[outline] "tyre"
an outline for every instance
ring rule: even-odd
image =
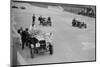
[[[72,26],[75,27],[76,27],[76,22],[72,22]]]
[[[31,59],[32,58],[34,58],[34,49],[30,48]]]
[[[49,54],[52,55],[53,53],[53,46],[51,45],[49,45]]]

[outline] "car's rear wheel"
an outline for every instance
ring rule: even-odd
[[[31,56],[31,58],[34,58],[34,49],[31,48],[30,50]]]

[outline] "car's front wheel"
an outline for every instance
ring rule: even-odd
[[[53,53],[53,47],[50,43],[49,48],[49,54],[52,55]]]
[[[34,58],[34,49],[31,48],[30,50],[31,58]]]

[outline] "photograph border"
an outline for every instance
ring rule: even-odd
[[[35,64],[21,65],[16,65],[14,64],[13,66],[12,61],[13,59],[11,55],[12,55],[11,52],[12,52],[11,49],[11,28],[12,26],[10,26],[10,59],[10,63],[11,67],[16,66],[14,67],[21,66],[32,66],[43,65],[47,65],[60,64],[65,64],[74,63],[78,63],[91,62],[96,62],[97,58],[97,52],[96,54],[97,50],[97,47],[96,49],[97,45],[97,38],[96,40],[97,36],[97,20],[96,22],[97,18],[97,14],[96,16],[97,12],[96,13],[97,9],[96,11],[97,8],[96,5],[92,5],[82,4],[76,4],[62,3],[48,2],[43,2],[39,1],[41,2],[35,1],[15,1],[11,0],[10,3],[10,25],[11,25],[11,21],[12,23],[11,19],[12,15],[11,17],[12,9],[11,11],[12,7],[11,9],[12,2],[16,2],[25,3],[36,3],[40,4],[38,3],[42,4],[40,3],[45,4],[56,4],[67,5],[65,4],[69,5],[82,6],[91,6],[95,7],[95,60],[79,61],[69,62],[65,62],[51,63],[47,63],[39,64]]]

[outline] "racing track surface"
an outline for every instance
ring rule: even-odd
[[[45,28],[46,27],[41,27],[41,29],[47,29],[53,32],[53,42],[54,54],[51,56],[47,53],[43,55],[38,55],[33,59],[30,58],[30,55],[29,50],[26,46],[25,50],[22,51],[20,46],[19,45],[17,46],[18,48],[17,52],[18,60],[20,63],[20,64],[24,65],[29,64],[35,64],[50,63],[67,62],[84,61],[88,61],[95,60],[95,18],[91,18],[84,16],[78,15],[68,12],[58,10],[51,8],[50,9],[46,8],[42,8],[30,5],[26,3],[20,4],[19,2],[19,4],[17,3],[16,5],[20,6],[22,5],[26,7],[27,9],[24,10],[20,9],[16,9],[12,8],[12,12],[13,22],[11,23],[16,23],[16,27],[15,27],[16,29],[20,27],[21,26],[25,28],[26,27],[30,28],[28,27],[31,25],[32,21],[32,17],[33,13],[35,14],[37,18],[36,19],[41,15],[48,17],[49,16],[51,17],[52,23],[53,24],[52,28],[48,27]],[[87,25],[87,29],[81,29],[74,27],[71,26],[71,23],[73,18],[75,18],[81,21],[84,21]],[[36,24],[38,27],[38,20],[36,20]]]

